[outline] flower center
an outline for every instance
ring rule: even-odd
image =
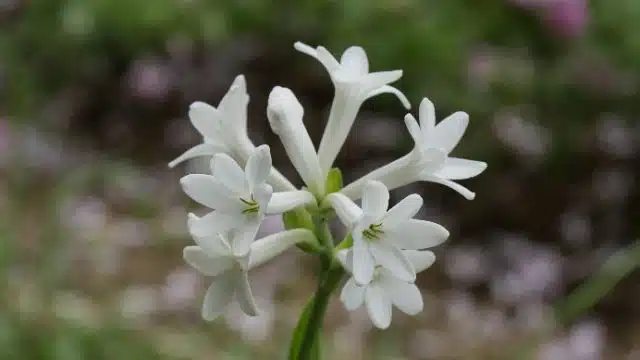
[[[383,224],[371,224],[368,228],[368,229],[362,231],[363,236],[370,241],[377,240],[381,237],[380,236],[384,234],[384,232],[381,228]]]
[[[253,195],[251,195],[250,200],[247,200],[243,198],[240,198],[240,201],[244,203],[247,207],[242,211],[242,214],[254,214],[258,213],[260,208],[259,204],[253,197]]]

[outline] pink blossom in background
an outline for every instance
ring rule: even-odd
[[[522,8],[538,12],[542,20],[553,32],[561,37],[569,39],[577,38],[583,35],[587,25],[589,16],[588,0],[509,0],[515,5]]]

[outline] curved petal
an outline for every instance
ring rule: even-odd
[[[353,255],[353,277],[357,283],[365,285],[370,283],[373,278],[373,275],[375,267],[375,263],[367,243],[362,239],[354,236]]]
[[[248,278],[248,275],[246,271],[239,271],[236,275],[236,284],[235,297],[238,302],[241,309],[246,315],[253,316],[257,316],[259,312],[257,305],[255,302],[250,285]]]
[[[420,126],[422,130],[423,138],[427,140],[435,128],[436,124],[436,117],[434,104],[426,97],[421,101],[419,108],[419,112]]]
[[[262,218],[258,216],[252,216],[240,226],[232,232],[231,244],[233,255],[237,257],[245,256],[250,253],[251,245],[256,237]]]
[[[364,93],[362,94],[365,96],[369,95],[373,91],[383,86],[391,83],[396,81],[402,77],[403,71],[401,70],[392,70],[390,71],[385,71],[375,72],[367,74],[363,81],[359,85]]]
[[[218,182],[217,178],[210,175],[200,174],[190,174],[180,178],[180,183],[185,193],[195,201],[210,208],[223,210],[226,212],[236,212],[242,208],[239,200],[233,197],[233,194],[224,186]]]
[[[365,300],[367,311],[371,319],[375,326],[381,329],[385,329],[390,325],[392,314],[392,304],[385,291],[379,284],[373,283],[367,287],[365,294]]]
[[[475,193],[471,191],[465,187],[457,183],[450,180],[430,175],[428,176],[421,176],[420,179],[426,181],[437,183],[444,185],[454,190],[460,194],[468,200],[473,200],[475,197]]]
[[[431,135],[430,141],[434,142],[435,146],[444,149],[448,154],[452,151],[461,139],[468,125],[469,117],[467,113],[463,112],[456,112],[443,120],[436,126],[434,131]]]
[[[352,46],[345,50],[341,57],[340,62],[343,71],[348,73],[353,76],[361,76],[369,73],[369,64],[368,59],[366,53],[362,47],[356,46]]]
[[[412,264],[416,272],[417,273],[421,272],[430,267],[434,263],[436,258],[434,253],[430,251],[421,250],[404,250],[403,252]]]
[[[295,229],[279,232],[254,241],[251,245],[248,268],[251,269],[261,265],[266,262],[279,255],[297,243],[317,241],[314,234],[310,230],[304,229]]]
[[[236,278],[232,271],[221,274],[215,280],[208,288],[204,297],[202,309],[202,317],[207,321],[212,321],[221,315],[222,315],[233,298],[236,285],[235,282]]]
[[[305,190],[297,190],[291,191],[277,192],[273,193],[267,208],[267,214],[280,214],[294,209],[300,206],[313,203],[315,200],[314,196],[309,192]]]
[[[294,43],[294,48],[300,52],[313,57],[317,57],[317,53],[316,49],[310,46],[299,41],[298,41]]]
[[[407,97],[399,90],[396,88],[388,85],[384,85],[379,88],[372,91],[368,94],[367,99],[385,93],[389,93],[395,95],[401,102],[404,107],[408,110],[411,108],[411,104]]]
[[[401,311],[409,315],[415,315],[422,311],[424,305],[422,296],[417,286],[413,283],[400,281],[389,276],[385,276],[380,279],[381,286],[389,297],[392,303]]]
[[[350,277],[345,284],[341,292],[340,297],[341,300],[344,305],[345,309],[352,311],[360,307],[364,301],[364,297],[366,288],[367,287],[358,285],[352,277]]]
[[[246,88],[246,81],[243,75],[237,75],[229,89],[221,101],[218,108],[220,115],[219,121],[222,126],[220,129],[226,131],[221,136],[233,136],[232,140],[237,140],[238,136],[246,135],[247,131],[247,107],[249,100]]]
[[[334,56],[325,48],[319,45],[316,49],[316,59],[326,68],[330,75],[340,68],[340,64]]]
[[[347,249],[339,250],[336,256],[338,260],[341,264],[344,269],[351,273],[353,272],[353,255],[352,251]]]
[[[172,168],[181,163],[185,161],[196,157],[205,156],[212,156],[220,152],[226,151],[226,149],[223,145],[215,143],[201,143],[189,149],[168,164],[169,167]]]
[[[206,103],[198,101],[190,104],[188,116],[192,124],[200,134],[207,138],[219,140],[224,136],[220,130],[219,117],[218,119],[219,112],[216,108]]]
[[[363,212],[351,199],[344,195],[340,193],[333,193],[327,196],[327,200],[328,199],[341,222],[349,229],[352,230],[356,223],[362,216]]]
[[[230,253],[228,247],[224,245],[224,240],[219,238],[218,234],[224,233],[235,227],[239,226],[243,220],[241,217],[233,216],[217,211],[213,211],[204,216],[199,218],[193,214],[189,214],[188,223],[188,227],[189,233],[193,236],[196,243],[202,247],[207,253],[224,254]]]
[[[389,192],[386,186],[379,181],[371,180],[364,185],[362,196],[362,209],[364,216],[365,216],[375,222],[381,221],[379,220],[383,218],[388,208],[389,198]]]
[[[423,204],[423,198],[417,194],[410,194],[386,212],[382,220],[382,227],[384,230],[391,229],[414,217],[422,206]]]
[[[268,208],[268,205],[272,197],[273,189],[270,185],[266,183],[262,183],[254,189],[253,198],[259,205],[259,209],[258,215],[262,217],[264,216]]]
[[[424,147],[424,139],[422,134],[421,129],[416,120],[411,114],[407,114],[404,119],[405,123],[410,135],[412,138],[416,147],[420,149]]]
[[[234,264],[234,262],[232,258],[221,256],[210,256],[199,246],[188,246],[183,249],[183,258],[190,266],[207,276],[216,276],[232,268]]]
[[[451,180],[461,180],[471,178],[476,176],[483,172],[487,167],[487,163],[479,161],[450,157],[446,161],[444,167],[434,173],[434,176]]]
[[[225,153],[219,153],[214,156],[211,162],[212,175],[231,192],[240,195],[246,195],[249,191],[245,173],[235,160]]]
[[[250,192],[260,184],[266,181],[272,168],[272,162],[269,145],[261,145],[255,149],[252,155],[248,159],[245,168],[245,172],[249,187]]]
[[[416,273],[411,263],[401,250],[385,241],[381,240],[370,244],[370,250],[376,263],[389,271],[394,276],[399,279],[406,281],[414,281],[416,277]]]
[[[449,233],[445,228],[438,224],[423,220],[411,219],[394,228],[386,231],[386,239],[401,249],[414,250],[429,248],[440,244],[448,238]]]

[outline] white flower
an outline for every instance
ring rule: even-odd
[[[407,114],[405,118],[406,125],[415,143],[413,150],[405,156],[387,165],[375,170],[343,188],[340,192],[353,199],[357,199],[360,195],[361,189],[368,180],[379,180],[392,189],[417,181],[428,181],[442,184],[451,188],[470,200],[474,198],[476,194],[452,180],[461,180],[471,178],[483,172],[487,166],[485,162],[463,159],[449,156],[449,154],[459,142],[468,125],[468,115],[463,112],[457,112],[451,115],[436,125],[434,105],[424,97],[419,109],[420,125],[411,114]]]
[[[340,297],[346,309],[350,311],[355,310],[365,303],[368,314],[375,326],[382,329],[387,328],[390,324],[392,316],[392,304],[407,315],[415,315],[423,310],[423,300],[419,289],[414,283],[398,278],[384,267],[376,267],[371,283],[364,285],[359,285],[353,277],[349,278],[342,289]],[[417,273],[422,271],[431,266],[435,260],[435,255],[429,251],[406,250],[402,251]],[[347,271],[352,272],[353,253],[349,250],[343,250],[338,253],[338,258]]]
[[[406,97],[397,89],[388,85],[397,80],[403,75],[401,70],[374,72],[369,72],[369,62],[365,52],[361,47],[351,46],[342,55],[339,61],[322,46],[314,48],[297,41],[293,46],[299,51],[315,58],[327,69],[335,88],[335,96],[332,104],[328,122],[319,145],[318,154],[323,173],[327,174],[346,139],[362,103],[369,98],[382,93],[391,93],[398,97],[404,106],[409,110],[410,104]]]
[[[203,137],[203,143],[193,147],[169,163],[169,167],[173,167],[184,161],[201,156],[213,156],[219,153],[226,153],[243,165],[256,148],[247,135],[247,106],[249,99],[247,92],[245,79],[243,75],[238,75],[220,102],[217,108],[202,102],[195,102],[190,105],[189,116],[191,123]],[[269,182],[279,191],[294,190],[295,188],[287,179],[273,168],[269,175]]]
[[[222,233],[204,237],[194,237],[198,246],[187,246],[183,251],[183,257],[187,263],[205,275],[217,277],[206,292],[203,303],[202,315],[205,320],[212,321],[224,312],[231,301],[235,297],[244,313],[253,316],[258,314],[258,310],[252,295],[247,272],[280,254],[296,243],[314,241],[314,235],[307,229],[295,229],[274,234],[258,240],[252,244],[249,254],[240,256],[235,255],[227,238]]]
[[[301,177],[310,190],[317,196],[321,197],[324,195],[325,181],[314,145],[303,123],[303,108],[291,90],[286,88],[275,86],[271,92],[268,99],[267,114],[270,125],[272,129],[280,138],[284,146],[286,152]]]
[[[212,175],[200,174],[190,174],[179,180],[186,194],[196,201],[215,210],[200,218],[191,217],[189,225],[190,231],[193,236],[210,236],[218,233],[233,232],[234,234],[231,246],[235,255],[246,255],[262,221],[266,214],[274,214],[284,212],[313,201],[313,196],[306,191],[302,190],[274,193],[270,185],[265,182],[272,166],[269,147],[263,144],[255,149],[248,159],[244,170],[229,156],[225,154],[216,154],[211,161]]]
[[[353,239],[353,277],[360,284],[367,284],[372,280],[376,265],[380,265],[388,270],[395,276],[406,281],[413,281],[415,277],[415,270],[408,259],[401,250],[415,250],[429,248],[437,245],[448,239],[449,233],[444,227],[435,223],[413,218],[422,205],[422,198],[417,194],[409,195],[388,211],[389,192],[385,185],[377,181],[368,181],[363,190],[362,201],[362,210],[353,201],[344,195],[339,193],[330,194],[328,198],[341,221],[351,232]]]

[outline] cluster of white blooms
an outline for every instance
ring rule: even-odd
[[[182,178],[180,182],[186,194],[212,211],[201,217],[189,213],[188,228],[197,245],[184,248],[184,259],[199,272],[216,278],[205,294],[202,312],[204,319],[214,320],[234,297],[246,314],[258,314],[248,281],[248,271],[280,254],[296,244],[329,252],[350,276],[342,289],[341,299],[347,309],[352,311],[364,303],[376,327],[385,328],[390,325],[392,304],[409,315],[421,312],[423,305],[421,294],[415,284],[416,274],[430,266],[435,260],[434,254],[426,249],[442,243],[450,235],[445,228],[432,222],[413,219],[424,202],[418,193],[410,195],[389,209],[389,190],[417,181],[428,181],[446,185],[471,200],[475,194],[454,181],[475,177],[486,168],[486,163],[448,156],[468,126],[468,115],[459,111],[436,125],[434,105],[426,98],[420,103],[419,122],[409,113],[404,121],[416,145],[409,154],[372,172],[339,190],[329,186],[332,166],[345,141],[363,102],[369,98],[382,93],[393,93],[408,110],[410,103],[399,90],[389,85],[402,76],[402,70],[370,72],[366,54],[361,47],[349,47],[338,60],[322,46],[314,48],[298,42],[296,49],[315,58],[326,68],[335,87],[335,94],[327,124],[317,152],[303,122],[304,109],[291,90],[277,86],[270,92],[266,113],[272,131],[279,136],[286,152],[305,185],[299,190],[273,167],[268,145],[254,146],[247,133],[247,107],[249,98],[244,77],[238,75],[217,108],[200,102],[191,104],[189,115],[192,125],[203,135],[203,142],[192,148],[170,163],[170,167],[194,157],[211,156],[211,174],[190,174]],[[266,215],[281,214],[300,209],[324,217],[331,208],[351,234],[340,245],[320,243],[311,227],[293,228],[256,240],[258,228]],[[353,201],[361,199],[361,208]]]

